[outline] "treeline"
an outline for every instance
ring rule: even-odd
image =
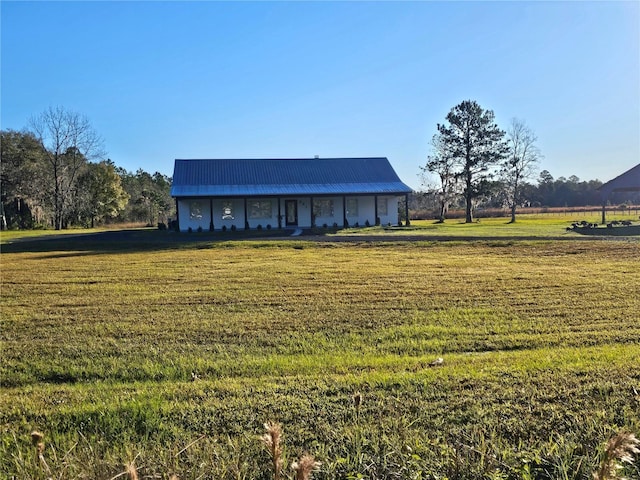
[[[100,160],[99,140],[94,135],[83,118],[60,109],[50,109],[33,129],[23,131],[1,130],[1,155],[0,184],[1,190],[1,228],[17,229],[87,227],[112,223],[143,223],[151,225],[167,221],[170,216],[175,215],[175,207],[170,195],[171,178],[158,172],[150,174],[142,170],[130,172],[116,166],[112,160]]]
[[[604,183],[599,180],[582,180],[574,175],[567,178],[561,176],[556,179],[547,170],[543,170],[539,175],[536,183],[523,182],[519,208],[567,208],[593,206],[602,206],[602,200],[598,188]],[[416,192],[409,198],[409,207],[414,217],[418,218],[439,218],[441,202],[439,189],[426,189],[426,191]],[[503,181],[497,180],[488,183],[486,193],[477,199],[474,205],[475,210],[501,210],[508,211],[510,207],[508,199],[505,193],[508,189]],[[640,192],[613,192],[608,199],[608,205],[623,207],[640,204]],[[463,210],[465,206],[463,196],[452,197],[448,210]]]
[[[560,177],[556,181],[546,169],[540,173],[537,184],[533,183],[538,165],[543,156],[537,145],[537,135],[523,120],[513,119],[507,129],[503,130],[497,125],[493,111],[482,107],[476,101],[466,100],[453,107],[447,115],[444,123],[436,126],[437,132],[432,138],[426,165],[421,168],[427,195],[414,195],[412,211],[434,210],[436,219],[444,221],[449,210],[465,209],[465,222],[472,222],[476,211],[483,209],[509,209],[512,222],[516,222],[516,210],[526,207],[572,207],[602,204],[601,196],[597,190],[602,184],[598,180],[584,182],[574,175],[567,179]],[[613,201],[638,203],[638,195],[607,199]]]

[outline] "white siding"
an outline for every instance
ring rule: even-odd
[[[211,205],[213,206],[213,223],[215,231],[220,231],[225,227],[230,231],[234,225],[237,230],[245,230],[245,202],[243,198],[227,199],[178,199],[178,206],[180,231],[197,231],[200,227],[204,232],[209,230],[212,216]],[[256,229],[259,225],[265,230],[269,224],[273,230],[278,228],[278,202],[280,202],[280,213],[282,217],[282,227],[285,227],[285,208],[286,200],[297,200],[298,227],[307,228],[312,227],[311,211],[312,201],[311,197],[281,197],[283,198],[249,199],[247,208],[249,217],[251,200],[271,201],[271,216],[262,218],[248,218],[249,229]],[[347,212],[348,227],[358,226],[363,227],[368,223],[372,226],[376,224],[375,211],[375,196],[345,197],[357,199],[357,216]],[[321,227],[326,224],[329,228],[335,224],[343,227],[343,216],[344,208],[342,195],[334,197],[315,197],[315,199],[331,200],[333,204],[333,215],[324,215],[316,214],[315,225]],[[398,221],[398,209],[399,197],[393,196],[378,196],[379,201],[387,201],[387,215],[378,210],[380,224],[384,226],[389,224],[396,225]],[[223,209],[225,205],[230,205],[232,218],[223,218]]]
[[[213,216],[214,230],[222,230],[224,226],[229,231],[234,225],[238,230],[242,230],[245,228],[244,205],[244,199],[213,199],[213,210],[214,214]],[[231,208],[231,216],[234,218],[223,218],[223,210],[226,204],[230,204]]]
[[[357,225],[363,228],[368,220],[370,225],[375,225],[375,217],[374,196],[358,196],[356,197],[349,197],[357,200],[357,215],[347,215],[349,227],[354,227]]]
[[[379,199],[385,199],[387,203],[387,215],[381,215],[379,211],[380,224],[383,226],[390,224],[394,226],[398,224],[399,219],[398,210],[399,198],[395,196],[380,196]]]
[[[207,199],[187,199],[178,201],[178,213],[181,231],[188,231],[190,227],[193,231],[197,231],[200,227],[204,232],[209,230],[211,216],[210,207],[210,201]],[[192,215],[193,211],[193,206],[199,205],[199,216]]]

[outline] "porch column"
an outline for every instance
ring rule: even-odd
[[[314,205],[314,201],[313,197],[310,197],[310,203],[311,221],[311,226],[313,229],[316,225],[315,224]]]
[[[214,231],[213,214],[213,200],[214,199],[210,198],[210,222],[209,229],[212,233]]]
[[[409,195],[407,194],[405,194],[405,210],[406,222],[406,226],[409,226],[410,224],[409,213]]]
[[[249,224],[247,216],[247,199],[248,198],[244,197],[244,216],[245,226],[245,230],[248,230],[249,228]]]
[[[279,198],[277,198],[278,208],[278,229],[282,229],[282,224],[281,205],[281,199]]]
[[[374,195],[374,223],[376,226],[379,225],[378,210],[378,196],[376,195]]]
[[[343,228],[347,228],[348,224],[346,214],[346,196],[343,196],[342,201],[343,199]]]
[[[176,207],[176,227],[178,232],[180,231],[179,212],[178,204],[178,200],[176,197],[175,201]]]
[[[606,202],[603,202],[602,209],[602,224],[606,224]]]

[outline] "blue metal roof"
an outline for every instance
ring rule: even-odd
[[[175,163],[171,193],[172,197],[208,197],[296,195],[315,195],[384,194],[399,194],[410,193],[412,189],[401,181],[391,166],[386,157],[371,158],[259,159],[176,159]]]

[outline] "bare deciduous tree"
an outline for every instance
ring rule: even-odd
[[[508,155],[502,166],[501,173],[502,178],[505,185],[505,191],[508,205],[511,211],[511,223],[516,222],[516,212],[517,206],[523,202],[522,194],[524,182],[535,174],[537,164],[542,157],[541,153],[536,145],[537,137],[531,128],[526,125],[525,122],[514,118],[507,132],[507,139],[509,150]]]
[[[86,164],[87,160],[99,158],[103,155],[102,140],[93,129],[86,117],[60,107],[50,107],[41,114],[32,118],[29,122],[29,127],[43,147],[49,169],[49,183],[48,194],[54,211],[54,226],[56,230],[63,228],[67,209],[69,208],[76,180],[81,170]]]
[[[425,167],[420,167],[423,172],[423,185],[427,185],[426,174],[431,173],[438,175],[439,185],[433,190],[437,199],[439,210],[439,221],[443,223],[449,206],[458,193],[458,178],[456,174],[456,165],[455,158],[450,155],[448,151],[447,146],[441,135],[437,134],[432,137],[431,144],[431,153],[427,158],[427,162]]]

